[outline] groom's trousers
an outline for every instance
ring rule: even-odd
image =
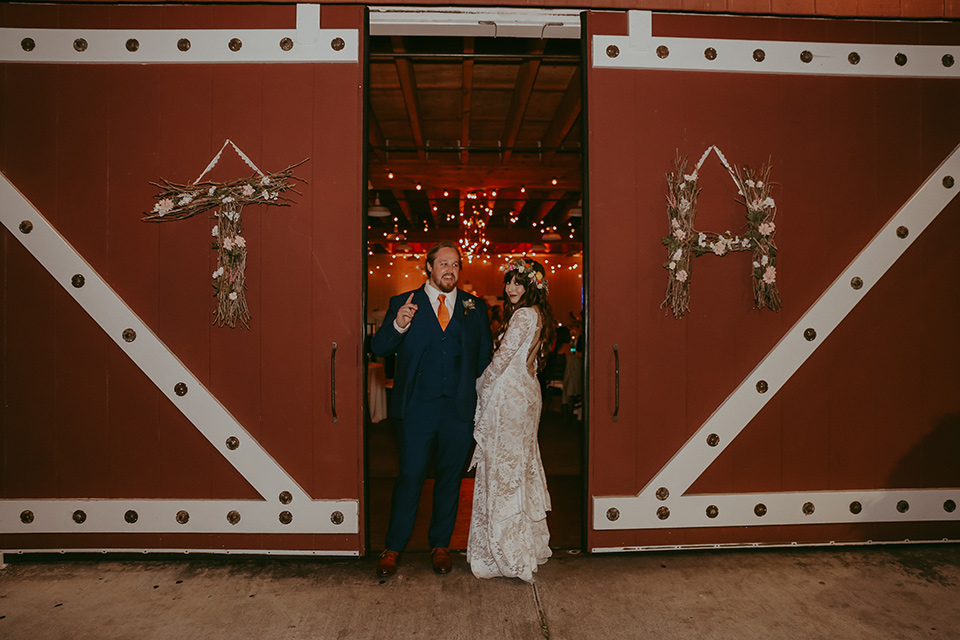
[[[457,421],[455,399],[449,395],[428,400],[413,399],[407,408],[405,420],[396,420],[400,471],[393,489],[389,527],[384,548],[398,552],[403,551],[412,533],[423,485],[427,475],[431,458],[434,462],[434,474],[433,505],[428,537],[431,548],[449,546],[456,519],[462,473],[473,442],[472,431],[474,422]]]

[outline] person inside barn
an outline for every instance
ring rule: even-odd
[[[434,572],[448,574],[453,565],[448,549],[456,518],[462,473],[470,451],[477,399],[475,383],[489,362],[492,345],[487,309],[483,300],[457,288],[461,265],[461,256],[456,244],[443,240],[428,251],[425,265],[427,280],[420,288],[392,297],[383,322],[371,341],[371,347],[375,354],[384,357],[396,354],[396,369],[389,413],[397,425],[400,471],[394,485],[389,525],[385,545],[377,564],[377,576],[386,577],[396,573],[399,554],[404,550],[412,533],[421,492],[432,456],[435,472],[432,513],[428,535]]]
[[[537,437],[542,405],[541,387],[535,374],[546,365],[555,333],[555,321],[547,296],[548,288],[543,265],[533,260],[518,257],[504,265],[505,318],[496,338],[493,359],[477,382],[478,399],[474,436],[477,446],[470,466],[476,468],[473,508],[467,548],[467,559],[475,576],[482,578],[512,577],[531,582],[539,565],[547,561],[551,554],[546,516],[551,507]]]

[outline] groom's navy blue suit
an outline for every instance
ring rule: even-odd
[[[456,289],[456,303],[445,332],[441,327],[428,295],[422,286],[411,293],[418,308],[405,333],[398,332],[394,324],[398,312],[410,296],[410,290],[392,298],[384,320],[371,342],[372,350],[379,356],[397,355],[396,371],[388,415],[396,421],[399,450],[400,473],[394,485],[389,528],[386,539],[386,549],[399,552],[404,549],[412,532],[421,491],[430,461],[434,457],[435,480],[433,498],[433,511],[428,535],[430,547],[448,547],[456,518],[461,475],[472,444],[473,422],[477,398],[474,384],[489,363],[492,343],[486,307],[483,300]]]

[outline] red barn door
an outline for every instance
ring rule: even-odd
[[[954,457],[960,443],[960,340],[957,330],[960,255],[954,248],[960,236],[960,119],[960,25],[671,15],[632,13],[588,13],[590,401],[589,546],[594,551],[674,547],[960,539],[960,469]],[[708,248],[682,275],[661,239],[676,232],[667,219],[667,179],[677,155],[688,157],[686,174],[700,186],[693,232],[743,239],[749,231],[745,209],[724,160],[733,169],[769,165],[776,224],[763,230],[779,248],[772,278],[782,299],[782,310],[755,309],[752,279],[767,272],[750,253]],[[690,312],[678,319],[663,303],[669,277],[689,283]]]
[[[357,555],[362,552],[362,282],[363,262],[362,7],[276,6],[2,5],[2,110],[0,168],[3,363],[0,456],[0,550],[105,549],[271,551]],[[244,162],[229,144],[204,179],[222,182],[248,178],[255,168],[271,173],[308,158],[294,173],[304,179],[288,208],[247,205],[242,211],[250,330],[213,326],[213,278],[218,256],[211,248],[212,211],[183,221],[146,224],[139,218],[153,207],[159,179],[185,184],[195,181],[228,138],[247,156]]]

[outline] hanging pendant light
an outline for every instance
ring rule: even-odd
[[[392,214],[389,209],[381,204],[379,197],[379,194],[377,194],[374,205],[370,206],[367,212],[368,216],[379,218],[388,217]]]

